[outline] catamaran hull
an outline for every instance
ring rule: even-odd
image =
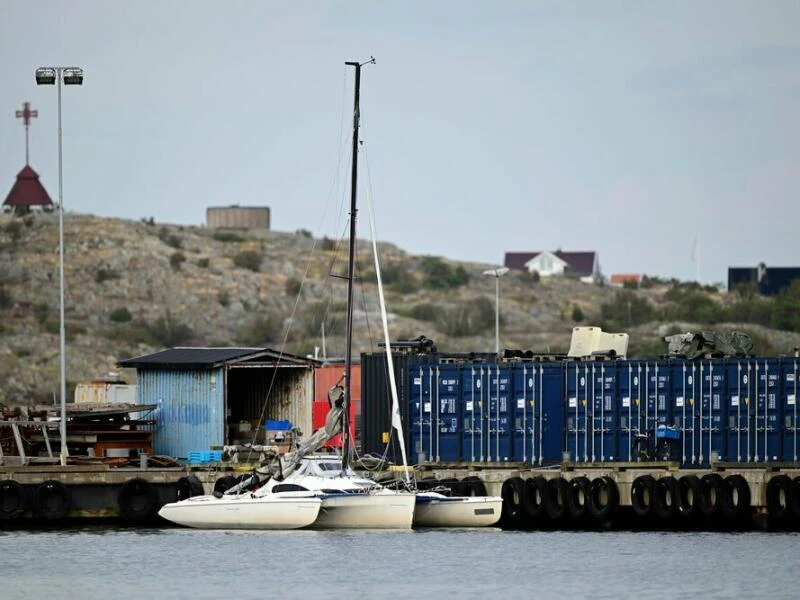
[[[325,495],[322,499],[322,506],[317,519],[312,526],[313,529],[411,529],[413,521],[415,498],[413,494],[389,493],[346,493]]]
[[[502,497],[439,497],[420,494],[417,499],[415,507],[413,523],[413,527],[449,527],[453,528],[484,527],[495,525],[501,517],[502,505]]]
[[[219,498],[212,496],[198,496],[181,501],[164,505],[158,514],[162,517],[177,524],[189,527],[207,529],[248,529],[281,530],[302,528],[311,525],[318,517],[322,503],[318,497],[279,497],[275,495],[253,498],[248,495],[243,497]]]

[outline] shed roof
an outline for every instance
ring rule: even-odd
[[[27,163],[18,174],[15,182],[5,200],[3,206],[52,206],[53,203],[44,187],[39,180],[39,176]]]
[[[266,348],[234,347],[221,347],[217,348],[201,347],[174,347],[151,354],[118,361],[117,366],[125,368],[158,368],[181,369],[207,369],[216,368],[225,364],[259,360],[278,361],[290,364],[301,364],[306,365],[319,362],[311,359]]]

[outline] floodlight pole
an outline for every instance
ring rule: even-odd
[[[64,216],[63,193],[62,127],[62,107],[61,88],[65,70],[80,71],[80,79],[76,82],[79,86],[82,81],[82,70],[72,67],[49,67],[55,74],[57,89],[58,148],[58,199],[59,221],[59,275],[60,286],[59,301],[60,375],[60,438],[61,442],[60,455],[60,466],[67,466],[68,449],[66,439],[66,360],[65,337],[65,287],[64,264]],[[40,68],[37,72],[37,85],[46,84],[52,82],[38,79]]]
[[[499,356],[500,354],[499,325],[499,279],[508,272],[509,269],[505,267],[494,269],[484,271],[484,275],[495,277],[496,286],[495,319],[496,347],[496,355]]]

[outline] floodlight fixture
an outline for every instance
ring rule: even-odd
[[[35,74],[37,85],[54,85],[56,82],[56,75],[57,77],[56,69],[52,68],[45,68],[43,67],[36,70]]]
[[[63,79],[64,85],[82,85],[84,76],[82,68],[73,67],[63,69]]]

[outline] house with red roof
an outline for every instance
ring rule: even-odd
[[[549,251],[527,252],[509,252],[505,254],[504,266],[511,269],[524,270],[531,273],[537,272],[540,277],[557,276],[564,276],[577,278],[583,281],[593,283],[599,281],[602,277],[597,253],[593,251],[567,252],[559,250],[553,252]]]

